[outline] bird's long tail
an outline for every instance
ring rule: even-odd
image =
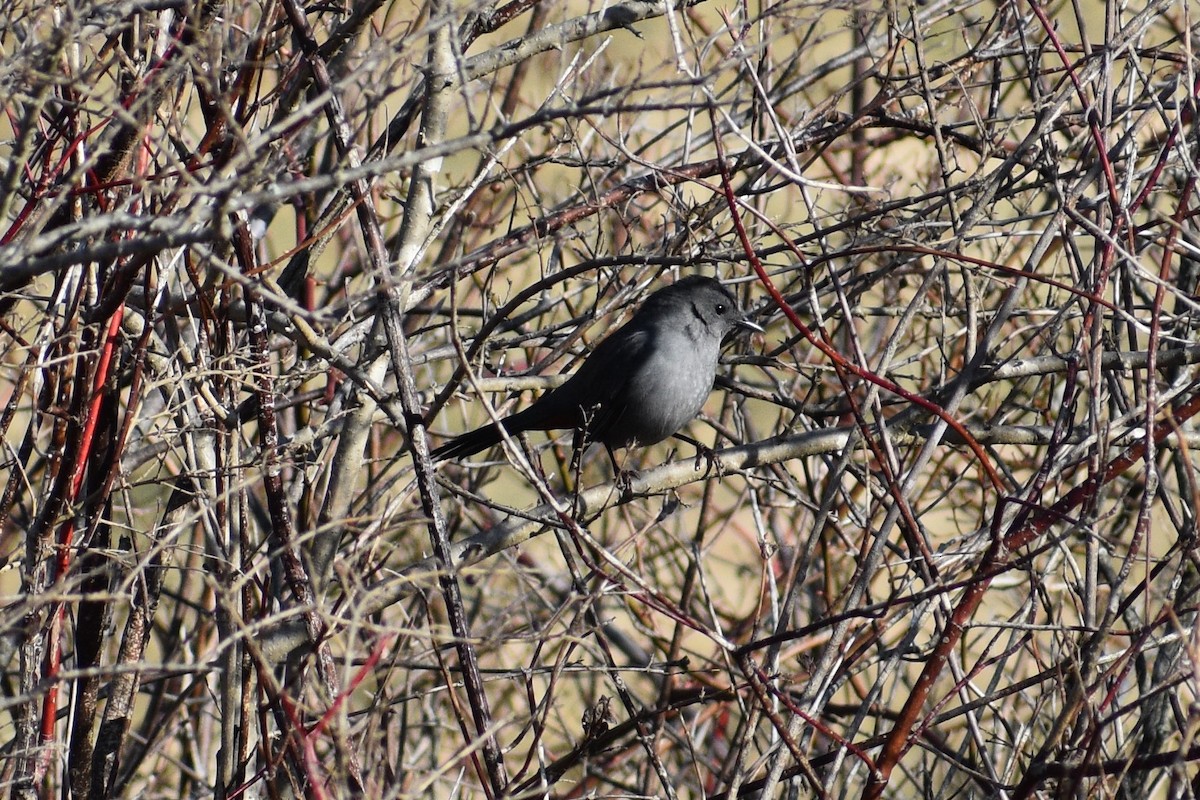
[[[578,410],[562,406],[554,397],[547,395],[533,405],[500,421],[499,425],[490,423],[454,438],[432,451],[431,455],[435,461],[467,457],[497,444],[501,441],[500,424],[512,436],[526,431],[551,430],[574,427],[580,423]]]
[[[434,461],[463,458],[477,453],[501,442],[501,437],[498,424],[490,423],[456,437],[433,450],[431,454]],[[508,421],[502,421],[502,425]]]

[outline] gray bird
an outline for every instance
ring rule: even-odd
[[[609,450],[635,445],[651,445],[673,435],[699,412],[713,385],[722,339],[736,327],[762,332],[762,328],[746,319],[731,293],[716,280],[705,276],[689,276],[650,295],[628,323],[602,341],[565,383],[541,396],[531,406],[500,421],[511,436],[525,431],[586,428],[588,442],[601,442]],[[467,457],[498,443],[502,439],[496,424],[489,424],[455,438],[431,452],[435,460]]]

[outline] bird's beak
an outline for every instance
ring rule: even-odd
[[[746,318],[741,318],[734,323],[735,327],[741,328],[760,333],[765,333],[764,329],[759,325]]]

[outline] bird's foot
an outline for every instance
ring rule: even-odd
[[[706,463],[704,475],[707,477],[715,470],[718,477],[723,477],[725,473],[723,464],[717,452],[713,449],[701,444],[697,443],[697,451],[694,463],[694,471],[700,471],[702,458]]]
[[[641,477],[641,471],[632,469],[619,469],[614,476],[614,483],[615,487],[622,496],[631,494],[633,481]]]

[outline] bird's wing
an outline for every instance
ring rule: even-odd
[[[626,326],[601,342],[567,383],[554,392],[564,396],[555,400],[569,406],[571,411],[578,415],[580,409],[590,416],[588,429],[593,441],[603,441],[606,434],[627,410],[628,386],[634,376],[638,374],[652,354],[653,332],[645,328],[634,329]]]
[[[589,414],[589,433],[593,441],[605,441],[607,433],[626,411],[627,386],[649,358],[653,336],[647,329],[631,330],[626,326],[601,342],[567,382],[547,393],[525,409],[504,419],[499,423],[512,435],[531,430],[549,430],[579,427]],[[502,439],[498,426],[490,423],[451,440],[432,452],[434,460],[466,457],[496,444]]]

